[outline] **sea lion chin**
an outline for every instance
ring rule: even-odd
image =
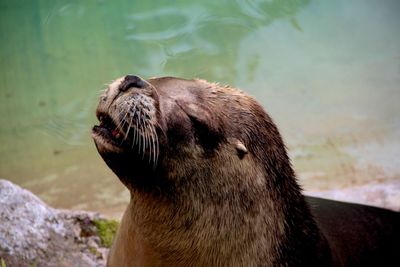
[[[171,77],[153,78],[146,80],[134,75],[128,75],[114,81],[102,94],[96,112],[100,124],[93,127],[92,135],[98,150],[103,159],[130,191],[131,199],[123,217],[108,258],[108,266],[367,266],[389,262],[395,258],[396,252],[394,240],[400,238],[396,226],[400,222],[398,213],[364,206],[314,198],[306,198],[302,195],[280,134],[272,120],[254,98],[237,89],[197,79],[189,80]]]

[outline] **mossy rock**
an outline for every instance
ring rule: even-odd
[[[100,238],[101,242],[104,247],[110,248],[112,244],[113,239],[115,235],[119,225],[118,221],[114,220],[98,219],[100,220],[95,220],[93,221],[97,229],[98,235]]]
[[[0,267],[7,267],[7,266],[4,259],[2,258],[0,258]],[[28,266],[30,267],[36,267],[36,264],[32,264],[30,265]]]

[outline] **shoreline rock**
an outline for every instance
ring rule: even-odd
[[[117,227],[117,222],[106,218],[98,213],[92,212],[61,210],[54,209],[50,207],[32,193],[6,180],[0,180],[0,258],[4,259],[6,266],[105,266],[110,243]]]

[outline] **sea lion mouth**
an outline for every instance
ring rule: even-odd
[[[103,145],[108,143],[108,147],[117,152],[120,152],[121,149],[129,147],[127,143],[128,143],[126,137],[124,137],[124,133],[121,132],[119,128],[110,116],[106,114],[98,114],[97,116],[100,123],[92,128],[92,134],[94,138],[102,142]]]

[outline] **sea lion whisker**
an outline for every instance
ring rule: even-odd
[[[151,149],[150,144],[150,139],[149,132],[148,127],[149,129],[149,124],[147,120],[143,119],[143,121],[145,121],[144,133],[145,139],[144,145],[145,149],[144,149],[146,152],[146,148],[149,149]]]
[[[138,125],[138,153],[140,153],[142,144],[142,139],[141,128],[141,124],[140,122],[136,125]],[[139,121],[141,116],[141,113],[140,108],[138,111],[137,122]]]
[[[143,126],[144,142],[143,155],[142,157],[143,159],[146,154],[146,150],[149,149],[148,136],[148,132],[147,128],[148,128],[147,122],[144,118],[143,120]]]
[[[146,122],[144,118],[144,112],[142,112],[141,120],[141,124],[142,128],[141,130],[143,138],[142,157],[143,156],[144,158],[144,154],[146,150],[146,126],[147,128]]]
[[[137,151],[139,152],[140,151],[141,141],[140,142],[141,138],[140,129],[139,118],[137,117],[133,117],[131,118],[135,120],[135,126],[132,125],[132,129],[134,130],[134,135],[132,145],[132,149],[136,144],[139,147]]]
[[[126,123],[126,121],[125,120],[127,115],[129,111],[127,111],[123,117],[117,125],[117,129],[121,132],[125,132],[124,131],[123,129]],[[122,113],[122,110],[118,115],[118,117],[120,117]],[[126,134],[124,134],[125,138],[126,140]],[[128,130],[129,132],[129,129]]]
[[[154,125],[152,130],[153,132],[152,138],[154,150],[153,155],[153,166],[155,169],[156,165],[157,149],[157,147],[156,132],[154,127]]]
[[[154,135],[155,139],[154,137],[156,143],[155,145],[155,149],[154,164],[154,168],[156,167],[158,159],[159,153],[159,144],[157,132],[155,128],[154,129]]]
[[[142,158],[143,160],[144,156],[146,148],[146,144],[145,125],[146,127],[144,120],[142,116],[141,121],[142,123],[141,124],[142,128],[141,131],[143,139],[142,154]]]
[[[153,160],[153,156],[155,148],[154,141],[153,125],[149,122],[148,125],[148,133],[149,151],[149,165]]]
[[[151,163],[153,156],[154,146],[153,137],[152,126],[149,122],[149,148],[150,146],[149,155],[149,164]]]
[[[119,133],[123,132],[121,133],[124,134],[124,138],[122,140],[121,144],[126,140],[125,136],[126,138],[126,135],[123,131],[119,130]],[[121,126],[121,128],[124,128],[127,123],[128,122],[124,121]],[[116,128],[119,129],[119,127]]]
[[[151,158],[151,147],[150,138],[149,131],[148,127],[149,127],[148,123],[146,121],[145,134],[146,138],[146,142],[145,142],[147,145],[148,152],[149,162],[150,164]]]
[[[128,129],[125,135],[124,139],[125,141],[128,137],[131,127],[133,121],[133,117],[131,117],[130,120],[128,127]]]
[[[135,121],[134,112],[132,116],[131,115],[131,120],[130,129],[134,130],[133,131],[132,142],[132,147],[133,147],[136,141],[136,129],[134,125],[134,119]]]
[[[157,151],[156,142],[156,135],[157,137],[154,125],[153,124],[151,128],[152,134],[151,134],[153,149],[152,157],[153,163],[153,168],[157,167],[156,166],[156,155]]]
[[[124,117],[125,118],[121,119],[125,121],[125,119],[128,114],[132,114],[132,108],[133,110],[134,111],[136,107],[136,103],[134,103],[132,102],[129,107],[127,112],[126,112]],[[134,116],[130,116],[130,121],[128,125],[128,128],[124,137],[124,141],[125,140],[128,138],[130,130],[132,125],[133,119]],[[133,109],[132,107],[133,105]],[[134,112],[133,113],[134,115]]]
[[[156,127],[161,130],[162,134],[165,135],[166,135],[165,130],[164,132],[163,126],[162,128],[158,121],[156,121],[154,122],[155,126]]]
[[[143,128],[144,140],[143,157],[143,159],[146,155],[146,153],[149,148],[149,142],[148,129],[148,125],[147,120],[146,122],[143,118],[144,124]]]
[[[134,136],[132,144],[133,143],[134,146],[136,144],[137,138],[137,128],[134,126],[132,126],[132,128],[134,131]]]
[[[137,114],[136,119],[136,126],[135,131],[136,129],[135,134],[135,144],[138,143],[139,143],[139,137],[140,139],[139,132],[139,117]],[[135,113],[136,115],[136,112]]]
[[[142,151],[142,159],[143,159],[145,155],[146,143],[145,127],[145,122],[142,115],[141,119],[142,123],[141,124],[141,130],[143,142]]]

